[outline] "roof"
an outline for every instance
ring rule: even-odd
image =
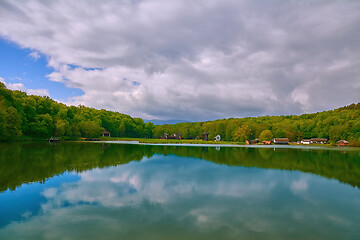
[[[329,139],[325,138],[311,138],[312,141],[326,141]]]
[[[106,130],[105,130],[101,133],[105,134],[109,134],[111,133]]]
[[[288,143],[289,139],[287,138],[274,138],[274,141],[281,142],[281,141],[286,142],[287,141]]]
[[[349,142],[345,140],[340,140],[335,143],[343,143],[347,144]]]

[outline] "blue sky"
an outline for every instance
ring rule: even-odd
[[[208,0],[190,1],[140,0],[136,1],[56,0],[49,1],[33,0],[22,1],[0,0],[0,77],[5,79],[8,87],[26,90],[30,94],[46,94],[69,105],[83,105],[100,109],[107,109],[147,119],[200,121],[212,119],[268,115],[283,115],[309,113],[328,110],[359,102],[360,96],[360,1],[346,0],[323,1],[317,0],[284,1],[274,0]]]
[[[47,61],[46,56],[39,54],[41,58],[35,59],[28,54],[34,52],[29,49],[24,49],[15,44],[0,37],[0,77],[4,78],[6,83],[22,83],[28,89],[48,89],[51,98],[61,101],[65,101],[71,97],[82,95],[83,93],[80,89],[67,87],[62,83],[50,81],[46,76],[55,70],[47,66]]]

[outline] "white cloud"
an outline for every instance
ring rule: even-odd
[[[17,90],[21,91],[26,92],[27,89],[26,88],[24,85],[25,84],[19,83],[8,83],[6,84],[7,88],[8,88],[12,90]]]
[[[297,193],[301,192],[305,192],[308,188],[307,181],[305,179],[301,179],[297,181],[294,181],[292,182],[290,187],[292,192],[296,194]]]
[[[46,96],[50,96],[50,94],[48,90],[46,89],[30,89],[26,88],[24,84],[22,83],[6,83],[4,79],[2,78],[0,78],[0,81],[5,84],[6,87],[11,90],[17,90],[25,92],[30,95]]]
[[[34,51],[30,53],[29,56],[36,61],[41,58],[40,54],[36,51]]]
[[[26,92],[30,95],[48,96],[50,96],[50,94],[48,90],[46,89],[27,89]]]
[[[106,207],[135,206],[140,204],[145,200],[155,204],[170,204],[183,197],[190,196],[195,193],[199,195],[215,197],[234,198],[267,198],[276,186],[277,182],[272,179],[275,172],[263,177],[267,181],[259,180],[255,177],[251,177],[246,173],[242,174],[238,174],[239,169],[230,169],[225,166],[218,169],[214,172],[218,166],[212,165],[207,162],[190,160],[181,162],[178,157],[167,159],[159,157],[153,157],[148,161],[135,162],[107,169],[95,169],[78,174],[82,178],[75,184],[71,183],[64,185],[61,189],[50,188],[43,192],[44,197],[53,198],[56,193],[56,204],[62,205],[64,201],[74,204],[80,202],[84,202],[96,203]],[[215,175],[204,181],[202,175]],[[160,160],[162,164],[161,170],[158,169]],[[224,176],[220,179],[214,176]],[[179,168],[173,166],[179,164]],[[182,171],[185,167],[188,171]],[[99,189],[94,192],[94,188]],[[171,159],[170,163],[166,162]]]
[[[163,1],[159,0],[141,1],[52,1],[48,3],[32,0],[22,3],[5,0],[0,3],[3,10],[0,16],[0,35],[26,48],[34,49],[33,55],[44,54],[48,59],[48,65],[54,68],[54,72],[48,75],[50,80],[64,83],[68,86],[81,88],[84,94],[68,101],[73,104],[83,104],[94,107],[111,109],[137,116],[149,118],[204,119],[269,114],[292,114],[324,110],[355,102],[360,98],[360,69],[358,65],[360,58],[360,1],[290,1],[286,2],[245,0],[241,1]]]

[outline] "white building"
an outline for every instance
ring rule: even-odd
[[[301,144],[306,144],[307,145],[313,143],[312,140],[308,139],[303,139],[302,141],[301,139]]]

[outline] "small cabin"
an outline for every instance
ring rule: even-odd
[[[328,139],[326,138],[311,138],[312,143],[319,144],[326,144]]]
[[[341,146],[345,146],[349,144],[349,142],[345,140],[340,140],[336,142],[336,145]]]
[[[202,134],[202,140],[204,141],[208,141],[208,137],[209,133],[205,132]]]
[[[259,143],[259,140],[257,139],[253,140],[246,140],[246,144],[248,145],[255,144]]]
[[[313,143],[312,140],[308,139],[302,139],[301,142],[301,144],[309,145],[309,144]]]
[[[110,132],[109,132],[106,130],[104,130],[101,134],[102,137],[110,137]]]
[[[218,136],[214,137],[214,141],[221,141],[221,136],[220,135],[216,135]]]
[[[288,144],[289,143],[289,139],[287,138],[274,138],[273,140],[274,144]]]

